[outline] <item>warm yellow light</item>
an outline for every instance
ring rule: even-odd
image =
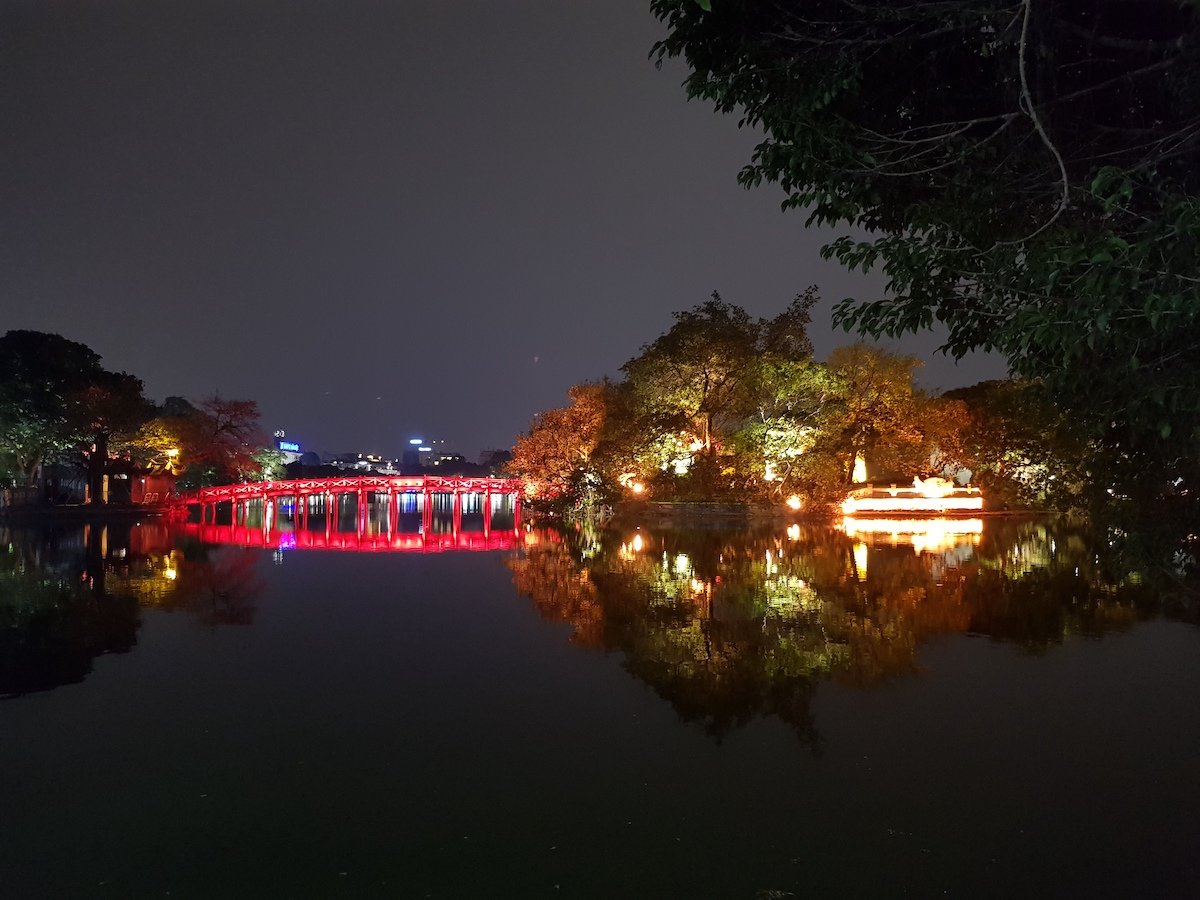
[[[636,534],[630,543],[631,549],[635,552],[639,552],[644,548],[644,544],[641,534]]]
[[[865,460],[861,455],[856,455],[854,461],[852,477],[853,483],[862,483],[867,481],[867,472]]]
[[[864,580],[867,575],[867,568],[869,551],[868,544],[861,542],[854,544],[853,551],[854,563],[857,576],[859,580]]]
[[[944,497],[952,493],[954,489],[953,483],[943,478],[933,477],[923,480],[918,477],[913,480],[913,486],[922,496],[930,498],[939,498]]]
[[[935,497],[928,497],[912,494],[911,489],[907,495],[892,497],[851,497],[842,503],[843,514],[850,515],[860,512],[935,512],[980,510],[984,507],[981,494],[956,497],[951,496]]]
[[[849,516],[861,512],[936,512],[981,510],[983,506],[983,496],[977,487],[959,487],[947,479],[933,477],[925,480],[915,478],[911,487],[892,486],[885,488],[860,488],[851,492],[842,505],[843,512]]]
[[[178,448],[171,448],[166,451],[166,456],[173,458],[178,456],[179,452]]]
[[[163,577],[167,580],[172,581],[176,580],[178,573],[175,568],[166,568],[163,572]]]
[[[776,477],[776,473],[773,465],[769,460],[765,465],[764,480],[768,482],[774,481]]]
[[[640,494],[644,492],[645,488],[644,484],[637,482],[632,482],[630,485],[630,490],[635,494]]]
[[[796,495],[791,495],[785,502],[788,507],[793,510],[799,510],[802,506],[802,501],[800,497]]]
[[[797,541],[800,537],[800,528],[798,524],[793,523],[787,527],[786,532],[788,539],[792,541]]]
[[[980,542],[983,530],[983,519],[871,519],[851,518],[843,521],[843,529],[849,536],[882,535],[893,545],[911,545],[917,553],[935,551],[951,550],[961,545],[974,545]]]

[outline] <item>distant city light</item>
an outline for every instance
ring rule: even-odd
[[[419,446],[418,449],[421,452],[431,452],[431,447],[427,446]]]
[[[409,444],[414,446],[423,444],[424,443],[423,439],[419,438],[414,438],[409,440]]]

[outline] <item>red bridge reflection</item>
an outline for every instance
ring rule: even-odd
[[[196,538],[205,543],[276,549],[325,550],[363,552],[436,552],[455,550],[481,551],[514,549],[520,540],[517,528],[491,529],[484,531],[451,531],[439,533],[391,533],[372,531],[281,531],[243,525],[223,525],[190,523],[178,527],[177,532]]]

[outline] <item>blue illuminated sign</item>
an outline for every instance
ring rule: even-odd
[[[289,441],[279,440],[278,443],[278,449],[282,451],[296,452],[300,452],[300,446],[298,443]]]

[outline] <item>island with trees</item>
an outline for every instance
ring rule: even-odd
[[[508,471],[525,479],[529,500],[541,508],[556,513],[583,512],[625,501],[725,502],[817,512],[834,508],[864,477],[911,484],[913,477],[946,476],[971,477],[984,487],[993,508],[1070,508],[1086,504],[1091,487],[1080,468],[1084,449],[1067,417],[1045,401],[1035,381],[1019,379],[984,383],[936,397],[914,381],[921,360],[860,342],[834,350],[824,362],[815,360],[807,329],[818,292],[810,287],[774,319],[758,320],[718,295],[675,316],[674,325],[621,367],[622,377],[571,386],[568,406],[539,414],[514,448]]]

